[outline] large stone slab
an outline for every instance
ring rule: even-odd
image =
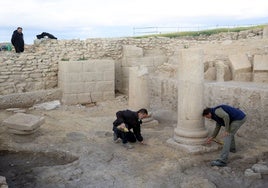
[[[246,55],[247,54],[233,54],[235,55],[230,55],[229,58],[231,64],[231,68],[233,80],[238,81],[251,81],[251,76],[252,78],[251,71],[252,66],[249,60]]]
[[[3,125],[6,126],[11,129],[25,131],[32,131],[38,128],[45,122],[45,118],[40,116],[33,115],[31,114],[18,113],[16,114],[11,116],[5,120],[3,121]]]
[[[38,128],[37,128],[33,130],[18,130],[10,128],[8,128],[7,131],[9,133],[20,135],[27,135],[32,134],[38,130]]]

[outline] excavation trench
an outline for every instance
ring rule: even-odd
[[[9,188],[22,187],[29,187],[27,188],[35,187],[36,177],[34,173],[33,169],[37,167],[47,166],[64,165],[72,162],[78,159],[78,158],[69,154],[64,153],[60,152],[40,152],[20,151],[16,151],[0,150],[0,176],[6,177],[7,185],[8,183]]]

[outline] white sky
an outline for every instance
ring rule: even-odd
[[[9,28],[11,33],[19,26],[23,27],[25,33],[30,28],[40,29],[40,33],[44,31],[48,32],[60,30],[67,33],[80,32],[77,34],[93,36],[89,34],[99,27],[113,27],[126,26],[130,27],[151,26],[175,26],[189,22],[196,24],[202,20],[202,24],[206,23],[211,25],[212,21],[216,25],[217,20],[230,19],[232,22],[237,21],[237,25],[242,20],[263,18],[267,18],[268,24],[268,0],[182,0],[165,0],[161,1],[157,0],[8,0],[1,1],[0,10],[0,35],[2,28]],[[4,38],[0,36],[0,41]]]

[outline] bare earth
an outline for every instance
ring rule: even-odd
[[[113,143],[112,123],[115,119],[115,114],[118,110],[127,109],[127,99],[123,96],[119,96],[114,100],[86,106],[65,106],[52,110],[26,109],[26,113],[44,116],[46,121],[36,133],[26,136],[8,134],[3,126],[0,130],[0,176],[5,176],[10,187],[22,187],[55,188],[59,187],[80,188],[94,187],[101,188],[114,187],[118,188],[133,187],[173,188],[181,187],[185,188],[196,187],[234,187],[238,188],[255,187],[268,187],[268,175],[262,175],[262,180],[244,176],[244,171],[258,162],[268,163],[268,143],[266,130],[261,134],[252,133],[250,137],[245,137],[243,133],[247,133],[247,129],[242,127],[236,138],[238,152],[230,154],[228,166],[221,168],[210,166],[210,161],[217,158],[220,151],[198,155],[190,155],[181,150],[172,148],[166,141],[173,137],[174,128],[176,124],[166,121],[160,121],[159,125],[152,127],[142,127],[142,132],[146,145],[134,143],[134,149],[128,150],[119,143]],[[0,122],[15,113],[4,110],[0,110]]]

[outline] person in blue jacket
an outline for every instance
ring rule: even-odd
[[[133,147],[129,142],[135,143],[137,140],[142,144],[144,144],[142,135],[141,134],[141,129],[142,119],[146,118],[148,115],[148,111],[143,108],[137,111],[126,110],[118,111],[116,114],[116,120],[113,122],[114,140],[116,143],[120,137],[122,140],[123,146],[127,148],[128,149],[132,149]]]
[[[213,166],[226,166],[227,160],[228,160],[229,152],[231,152],[235,153],[236,151],[235,140],[234,136],[243,123],[244,124],[246,120],[246,115],[244,112],[237,108],[227,105],[221,105],[211,108],[205,108],[203,111],[202,115],[207,118],[216,121],[216,126],[213,133],[211,137],[208,137],[207,142],[207,143],[211,143],[211,142],[218,134],[222,126],[224,126],[225,130],[223,135],[224,139],[224,143],[223,148],[221,152],[220,158],[211,162],[212,167]]]

